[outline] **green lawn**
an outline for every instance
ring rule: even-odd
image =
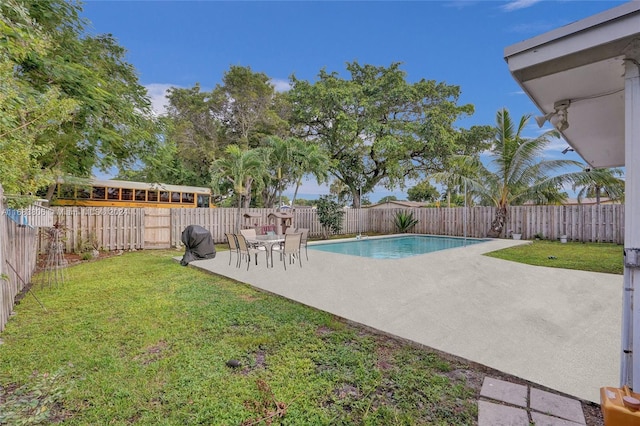
[[[165,425],[205,424],[209,425],[287,424],[298,425],[405,424],[472,425],[477,417],[476,390],[466,380],[472,368],[463,362],[348,324],[328,314],[255,290],[245,285],[180,265],[171,259],[176,251],[142,251],[67,268],[67,282],[59,288],[34,289],[46,312],[30,294],[16,306],[16,313],[0,336],[0,424],[46,424],[64,419],[66,425],[116,424]],[[228,367],[228,360],[237,360],[240,366]]]
[[[599,272],[618,274],[623,274],[623,246],[614,244],[594,243],[568,243],[564,244],[557,242],[541,240],[536,240],[529,244],[504,249],[486,254],[487,256],[534,265]]]

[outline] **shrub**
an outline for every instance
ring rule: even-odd
[[[321,196],[317,204],[317,211],[318,219],[323,228],[324,238],[327,239],[330,233],[341,233],[344,213],[341,206],[330,196]]]
[[[400,211],[395,214],[394,223],[399,233],[406,233],[420,221],[414,218],[413,212]]]

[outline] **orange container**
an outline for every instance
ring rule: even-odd
[[[632,392],[626,387],[622,388],[604,387],[600,389],[601,405],[605,426],[640,426],[640,394]]]

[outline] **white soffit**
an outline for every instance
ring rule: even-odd
[[[553,112],[555,101],[571,100],[568,110],[569,128],[562,132],[563,137],[587,163],[594,167],[609,167],[624,166],[624,83],[624,51],[636,39],[640,39],[640,1],[633,1],[604,12],[506,48],[505,59],[514,78],[543,114]]]

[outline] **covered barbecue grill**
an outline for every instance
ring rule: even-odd
[[[210,259],[214,258],[216,255],[216,249],[210,232],[206,229],[197,225],[189,225],[183,230],[181,238],[182,242],[185,246],[185,253],[180,263],[184,266],[195,260]]]

